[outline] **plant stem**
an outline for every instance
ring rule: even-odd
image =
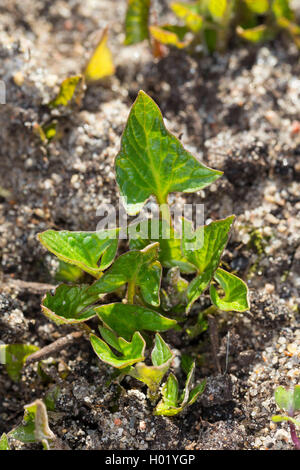
[[[127,300],[129,304],[133,304],[134,303],[135,289],[135,282],[133,281],[129,281],[128,283],[127,296]]]
[[[300,440],[297,435],[296,430],[296,428],[294,424],[290,422],[289,423],[291,438],[296,449],[296,450],[300,450]]]

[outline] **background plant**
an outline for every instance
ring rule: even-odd
[[[273,38],[282,30],[287,31],[300,48],[300,28],[296,23],[295,15],[290,6],[289,0],[202,0],[191,2],[172,2],[170,6],[180,23],[164,24],[150,23],[150,0],[129,0],[125,24],[126,35],[125,44],[133,44],[148,39],[152,44],[154,53],[159,56],[162,50],[157,46],[161,44],[191,51],[199,50],[200,45],[204,51],[211,53],[217,50],[225,50],[228,46],[229,41],[236,35],[247,41],[258,43]]]
[[[278,407],[286,413],[283,415],[276,415],[272,417],[272,421],[277,423],[287,421],[289,425],[290,432],[292,441],[296,449],[300,451],[300,440],[297,434],[296,428],[300,428],[300,421],[294,418],[300,410],[300,385],[295,385],[293,389],[287,390],[283,386],[278,387],[275,391],[275,400]]]

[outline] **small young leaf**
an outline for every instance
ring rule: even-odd
[[[6,434],[2,434],[1,438],[0,439],[0,451],[3,450],[10,450],[10,449],[7,436]]]
[[[16,382],[20,380],[21,376],[21,372],[22,368],[25,363],[27,357],[31,354],[37,351],[39,348],[36,346],[28,344],[2,344],[0,347],[0,363],[5,364],[6,370],[11,379]]]
[[[178,17],[183,20],[189,29],[195,33],[199,32],[203,25],[203,17],[199,14],[199,10],[196,4],[192,4],[179,2],[175,2],[171,4],[171,8]]]
[[[174,46],[178,48],[179,49],[181,49],[187,46],[188,42],[181,41],[177,34],[173,31],[171,31],[162,27],[154,26],[150,26],[149,29],[151,36],[155,39],[160,43],[169,46]]]
[[[118,257],[111,268],[94,284],[90,291],[111,292],[127,283],[132,283],[134,287],[139,287],[144,301],[153,306],[159,306],[160,302],[159,293],[162,270],[160,263],[157,259],[158,257],[159,243],[153,243],[140,251],[134,250],[126,253]]]
[[[91,287],[87,285],[83,285],[79,287],[62,284],[56,290],[54,295],[47,293],[42,302],[42,310],[46,317],[58,324],[69,324],[82,322],[86,321],[96,315],[95,311],[91,308],[87,308],[99,300],[99,293],[90,294]]]
[[[44,440],[48,441],[54,440],[55,436],[50,429],[48,424],[48,420],[47,411],[44,403],[40,400],[37,400],[29,405],[24,406],[24,414],[23,423],[11,431],[8,436],[20,441],[24,443],[41,442]]]
[[[137,43],[149,38],[149,34],[148,27],[150,6],[151,0],[128,0],[128,6],[126,14],[125,25],[125,29],[126,35],[125,44],[129,45]]]
[[[245,311],[249,309],[248,290],[247,285],[241,279],[236,276],[232,274],[227,272],[220,268],[218,268],[214,275],[214,279],[218,282],[224,291],[225,292],[225,296],[221,298],[217,292],[216,288],[212,284],[210,287],[210,294],[212,302],[221,310],[228,311],[237,311],[241,312]]]
[[[115,303],[111,304],[107,304],[96,307],[94,309],[101,321],[120,336],[129,341],[134,332],[146,330],[151,331],[165,331],[174,327],[177,323],[176,321],[165,317],[152,310],[141,306],[121,303]]]
[[[158,333],[156,333],[155,338],[155,345],[153,349],[151,354],[153,366],[148,366],[143,363],[139,363],[130,371],[129,375],[143,382],[148,386],[148,395],[150,400],[154,401],[157,399],[157,395],[160,384],[164,376],[168,370],[171,364],[173,357],[173,355],[168,345],[166,344]]]
[[[155,336],[155,345],[152,351],[151,358],[152,358],[152,362],[154,366],[160,366],[166,364],[173,356],[171,351],[167,344],[163,341],[162,337],[157,333]]]
[[[168,193],[181,191],[186,192],[192,192],[203,188],[210,184],[222,175],[220,171],[213,170],[201,164],[197,159],[184,149],[179,140],[166,129],[160,110],[152,99],[145,92],[140,91],[136,100],[132,107],[122,138],[120,151],[115,161],[116,177],[127,212],[131,215],[138,213],[151,195],[155,196],[160,205],[167,202]]]
[[[281,386],[276,388],[275,393],[275,401],[279,408],[285,411],[292,416],[295,412],[300,410],[300,385],[296,385],[293,389],[288,390]]]
[[[196,268],[198,273],[197,277],[193,279],[188,287],[187,291],[188,305],[187,310],[188,312],[193,304],[208,286],[219,264],[222,253],[227,243],[230,231],[234,220],[234,216],[229,217],[212,223],[206,226],[198,228],[193,235],[191,222],[183,219],[183,233],[182,246],[183,252],[186,257]]]
[[[155,408],[154,415],[172,416],[177,414],[181,411],[178,407],[178,382],[176,378],[172,372],[168,377],[167,381],[162,388],[162,399]]]
[[[38,239],[49,251],[57,256],[61,260],[76,266],[93,276],[98,278],[102,271],[108,268],[113,261],[116,254],[118,242],[117,238],[119,229],[112,229],[95,232],[80,232],[60,231],[48,230],[38,234]],[[109,257],[105,256],[109,250]],[[99,266],[99,260],[102,255],[102,258]]]
[[[135,332],[130,343],[121,338],[118,339],[118,343],[119,349],[122,355],[121,357],[115,355],[111,350],[107,344],[95,335],[90,335],[90,340],[93,348],[95,352],[99,359],[108,364],[118,369],[122,369],[131,365],[137,362],[144,360],[144,352],[146,344],[143,338],[139,332]]]
[[[76,75],[78,76],[73,76],[65,79],[62,83],[59,91],[57,95],[48,105],[49,108],[56,108],[60,106],[67,106],[72,100],[74,96],[76,91],[82,85],[83,75]]]
[[[107,44],[108,36],[108,28],[105,28],[102,34],[101,38],[92,55],[84,71],[85,80],[88,84],[94,82],[96,82],[106,77],[114,74],[115,70],[111,53],[109,49]]]

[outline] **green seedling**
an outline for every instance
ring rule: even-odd
[[[125,27],[126,37],[125,44],[133,44],[147,39],[153,42],[153,48],[155,52],[159,49],[154,46],[158,43],[180,49],[184,48],[191,52],[196,51],[199,46],[205,51],[211,53],[217,50],[222,51],[226,49],[230,40],[234,34],[244,40],[257,43],[274,38],[280,31],[285,30],[293,39],[299,48],[300,44],[300,28],[295,22],[295,15],[290,6],[290,0],[242,0],[238,2],[234,0],[201,0],[190,2],[172,2],[170,6],[173,12],[181,24],[165,24],[161,25],[155,24],[150,25],[150,0],[134,0],[129,2],[126,16]]]
[[[99,318],[101,339],[93,331],[89,338],[93,348],[99,359],[114,368],[120,381],[126,374],[148,385],[148,395],[153,404],[159,400],[161,382],[171,366],[173,354],[170,348],[159,334],[172,329],[176,331],[185,328],[186,317],[200,296],[209,289],[214,311],[230,311],[243,312],[249,308],[247,285],[240,279],[219,267],[222,254],[228,241],[234,216],[198,228],[195,232],[190,221],[183,219],[182,236],[174,226],[168,201],[168,194],[176,192],[192,193],[206,187],[221,176],[222,172],[207,167],[185,149],[179,140],[166,129],[160,110],[152,99],[141,90],[132,108],[121,141],[121,147],[115,161],[116,179],[124,205],[130,216],[139,213],[150,197],[155,197],[159,207],[159,218],[135,223],[126,228],[130,250],[117,257],[119,228],[94,232],[73,232],[48,230],[38,235],[39,241],[62,262],[77,268],[89,275],[93,282],[84,284],[61,284],[53,293],[49,293],[43,298],[42,311],[47,317],[58,324],[82,324],[90,331],[86,322],[93,317]],[[204,389],[204,382],[192,390],[191,385],[195,367],[190,363],[186,370],[188,378],[183,393],[179,394],[177,380],[171,374],[162,389],[163,397],[156,409],[156,414],[175,415],[195,401]],[[207,324],[204,316],[199,314],[198,330],[205,331]],[[147,362],[147,353],[153,334],[155,335],[151,357],[152,365]],[[108,303],[103,298],[108,294],[115,296],[115,301]]]
[[[193,388],[192,385],[195,368],[195,363],[191,362],[187,371],[187,377],[184,389],[180,395],[179,392],[178,382],[173,373],[170,373],[166,382],[162,388],[162,399],[155,408],[154,414],[157,415],[173,416],[181,412],[188,406],[192,405],[203,392],[205,388],[206,382],[205,380],[200,384]]]
[[[2,344],[0,347],[0,363],[5,364],[6,371],[12,380],[16,382],[20,380],[21,376],[21,371],[25,363],[27,357],[40,349],[36,346],[28,344]]]
[[[13,430],[8,433],[8,438],[13,438],[26,444],[38,442],[42,443],[44,449],[49,450],[54,442],[56,438],[55,436],[49,427],[47,411],[46,407],[42,400],[37,399],[31,404],[24,406],[24,413],[23,422]]]
[[[289,423],[290,432],[292,441],[296,449],[300,451],[300,440],[297,435],[296,428],[300,426],[300,421],[293,417],[300,411],[300,385],[295,385],[293,389],[287,390],[283,386],[278,387],[275,391],[275,400],[278,407],[286,413],[285,415],[277,415],[272,417],[272,421],[276,423],[286,421]]]

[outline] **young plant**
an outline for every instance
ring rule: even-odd
[[[24,406],[24,413],[23,422],[18,426],[8,433],[8,435],[1,438],[0,443],[0,450],[9,450],[8,441],[10,437],[26,444],[31,443],[40,442],[45,450],[49,450],[53,445],[56,437],[49,427],[47,411],[46,407],[42,400],[37,399],[33,403]],[[1,444],[7,448],[1,449]]]
[[[204,51],[211,53],[217,50],[225,50],[234,33],[243,39],[255,43],[265,41],[274,37],[282,30],[286,31],[294,40],[298,47],[300,47],[300,28],[295,22],[295,15],[290,6],[290,0],[242,0],[238,2],[234,0],[199,0],[191,2],[171,2],[171,8],[181,24],[149,25],[150,9],[150,0],[131,0],[128,5],[125,24],[126,37],[125,44],[132,44],[147,39],[153,43],[153,50],[159,57],[159,49],[156,43],[191,51],[198,50],[200,45]]]
[[[294,389],[286,390],[283,386],[278,387],[275,391],[275,400],[278,407],[286,413],[285,415],[276,415],[272,417],[272,421],[278,423],[278,422],[287,421],[289,424],[290,432],[292,441],[296,449],[300,451],[300,439],[297,435],[296,427],[300,427],[300,421],[293,417],[300,411],[300,385],[295,385]]]
[[[222,172],[206,167],[185,149],[179,140],[166,129],[160,110],[152,99],[141,90],[132,108],[121,141],[121,148],[115,160],[116,179],[127,214],[132,215],[139,213],[149,198],[154,196],[159,206],[159,218],[135,223],[126,228],[130,240],[129,244],[130,250],[115,258],[118,247],[119,228],[94,232],[73,232],[48,230],[38,235],[39,241],[63,262],[81,269],[95,279],[93,283],[81,285],[61,284],[53,294],[48,293],[43,300],[42,311],[49,318],[58,324],[76,324],[90,331],[90,342],[99,359],[115,368],[119,381],[126,374],[148,385],[148,395],[153,404],[159,400],[161,382],[172,366],[173,354],[170,348],[159,334],[171,329],[180,330],[185,327],[186,316],[200,296],[209,288],[211,299],[215,309],[241,312],[249,308],[247,285],[242,280],[219,267],[221,256],[227,243],[234,216],[210,224],[193,231],[191,222],[183,219],[183,236],[174,227],[167,196],[175,192],[194,192],[206,187],[221,176]],[[170,374],[162,390],[162,400],[156,408],[155,414],[175,415],[193,403],[203,391],[204,383],[192,389],[195,364],[191,363],[185,368],[187,379],[184,391],[179,396],[177,380]],[[99,329],[102,340],[85,324],[93,317],[97,317],[100,323]],[[155,333],[151,358],[152,366],[147,361],[147,350],[150,344]],[[104,302],[104,295],[114,293],[116,301],[110,303]],[[222,295],[214,283],[222,288]],[[192,280],[185,275],[194,276]]]

